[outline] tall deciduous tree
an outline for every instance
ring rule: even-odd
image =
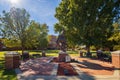
[[[7,42],[6,46],[8,43],[9,42],[9,44],[11,40],[12,42],[16,41],[20,43],[22,48],[22,52],[24,49],[25,48],[31,49],[35,48],[39,48],[44,49],[46,46],[47,48],[47,43],[48,43],[47,39],[48,31],[48,26],[45,24],[41,24],[36,22],[32,20],[31,22],[29,19],[30,15],[29,14],[25,9],[14,8],[10,8],[12,9],[8,12],[3,11],[5,12],[3,12],[3,17],[0,17],[1,24],[2,24],[0,28],[2,32],[2,36],[8,39],[5,40],[10,39],[9,40],[9,41],[4,41],[6,40],[3,41]],[[19,46],[18,44],[17,46]]]
[[[3,11],[3,17],[0,18],[0,19],[2,23],[1,29],[3,33],[4,38],[5,37],[14,40],[12,39],[19,40],[21,44],[22,50],[23,52],[25,45],[25,40],[28,40],[26,39],[27,33],[26,35],[26,30],[29,25],[29,19],[30,15],[29,14],[25,9],[16,8],[12,7],[14,8],[11,8],[9,12],[7,12]]]
[[[118,7],[119,0],[115,1],[111,0],[62,0],[60,4],[56,9],[56,12],[55,16],[58,20],[59,22],[55,24],[55,30],[60,32],[63,28],[66,32],[66,36],[69,41],[71,41],[76,44],[82,44],[86,45],[88,52],[89,54],[90,52],[90,46],[93,45],[97,46],[101,46],[105,45],[103,43],[108,41],[107,39],[111,36],[113,27],[112,26],[113,20],[116,14],[117,14],[116,7]]]
[[[29,47],[33,48],[37,48],[44,49],[46,46],[47,48],[48,43],[47,39],[48,31],[48,26],[45,24],[40,24],[34,21],[31,21],[29,28],[27,30],[27,34],[28,32],[27,37],[28,39],[26,43],[26,47],[28,47],[29,49]]]
[[[114,33],[109,39],[109,40],[116,41],[117,45],[120,45],[120,20],[119,18],[117,22],[113,24],[114,29]]]

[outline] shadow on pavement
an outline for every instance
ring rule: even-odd
[[[102,70],[113,71],[114,69],[114,67],[106,67],[99,64],[93,63],[86,60],[83,60],[83,62],[78,62],[84,66],[78,65],[78,66],[82,68],[85,68],[97,70]]]

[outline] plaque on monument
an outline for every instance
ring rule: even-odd
[[[70,56],[66,56],[66,60],[64,61],[69,62],[71,61],[71,60]]]

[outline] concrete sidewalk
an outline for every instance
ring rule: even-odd
[[[20,69],[16,69],[17,75],[18,80],[120,80],[120,76],[118,75],[119,74],[117,69],[116,73],[118,73],[116,74],[111,76],[112,75],[105,76],[107,75],[102,76],[104,75],[100,76],[102,75],[96,76],[91,76],[86,74],[79,70],[76,72],[79,72],[79,76],[46,76],[40,75],[36,75],[32,76],[34,75],[28,76],[26,76],[22,75],[21,71],[18,70]]]
[[[120,80],[120,77],[115,76],[111,76],[105,77],[104,76],[100,77],[96,77],[92,76],[94,77],[82,75],[76,76],[47,76],[37,75],[39,76],[35,75],[37,76],[32,76],[26,77],[22,76],[17,79],[20,80]]]

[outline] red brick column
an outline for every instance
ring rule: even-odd
[[[120,51],[116,51],[112,52],[112,63],[115,68],[120,68]]]
[[[19,61],[20,55],[16,53],[17,54],[14,54],[15,52],[14,53],[13,51],[13,55],[11,51],[9,55],[9,53],[5,54],[5,68],[8,69],[14,69],[19,67],[20,62]]]

